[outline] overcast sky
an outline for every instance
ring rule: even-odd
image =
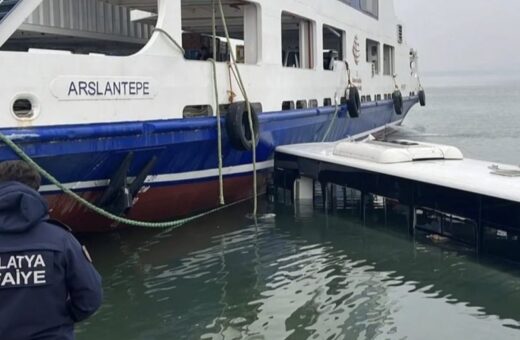
[[[419,50],[420,62],[420,67],[423,72],[476,70],[497,71],[520,70],[520,0],[394,0],[397,14],[404,22],[406,38],[410,45]]]

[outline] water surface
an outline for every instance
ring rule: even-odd
[[[339,212],[327,215],[311,207],[295,210],[289,207],[276,207],[274,219],[254,225],[245,220],[237,220],[235,213],[246,213],[247,205],[240,210],[213,217],[187,228],[161,233],[137,231],[101,236],[90,242],[98,260],[97,264],[105,279],[106,303],[96,317],[80,327],[79,339],[409,339],[512,339],[520,337],[520,284],[517,266],[477,259],[471,250],[449,243],[436,244],[421,236],[414,240],[407,236],[405,224],[398,220],[385,224],[376,218],[365,225],[357,215],[347,212]]]
[[[78,327],[78,340],[161,339],[516,339],[520,338],[520,266],[499,259],[477,258],[472,250],[451,242],[428,239],[424,234],[411,239],[406,232],[406,222],[397,214],[384,217],[380,210],[372,212],[365,223],[353,209],[327,214],[311,206],[293,207],[263,203],[263,211],[274,215],[256,224],[245,218],[251,207],[248,203],[175,230],[166,231],[128,230],[117,233],[84,237],[104,279],[105,303],[97,315]],[[442,77],[427,81],[428,105],[427,109],[415,108],[397,134],[402,137],[457,145],[469,156],[497,162],[520,163],[519,137],[520,125],[520,82],[508,76],[478,81],[469,79],[457,80]]]

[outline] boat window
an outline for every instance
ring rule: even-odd
[[[298,100],[296,103],[296,108],[299,109],[306,109],[307,107],[307,101],[305,100]]]
[[[366,62],[372,65],[372,76],[373,76],[380,73],[380,43],[376,41],[368,39],[366,41]]]
[[[21,51],[29,51],[29,49],[38,49],[66,51],[78,54],[86,54],[93,53],[120,56],[132,55],[143,48],[150,38],[157,19],[157,1],[149,1],[145,4],[133,5],[138,2],[120,2],[97,0],[62,0],[58,1],[50,0],[44,0],[41,4],[26,20],[2,47],[2,50]]]
[[[284,12],[282,15],[282,65],[288,67],[310,69],[314,68],[314,33],[313,35],[314,25],[310,20]]]
[[[379,0],[337,0],[352,7],[359,11],[360,11],[377,19],[379,15]]]
[[[360,0],[361,8],[363,11],[367,13],[376,17],[378,17],[379,13],[379,0]]]
[[[314,99],[310,99],[312,100],[309,100],[309,108],[317,108],[318,106],[318,100]]]
[[[399,24],[397,26],[397,42],[400,44],[404,43],[403,42],[403,25]]]
[[[282,104],[282,110],[284,111],[289,110],[293,110],[295,109],[295,105],[294,101],[283,101]]]
[[[198,1],[188,0],[182,0],[182,45],[186,52],[185,58],[191,60],[207,60],[213,57],[213,25],[212,21],[213,7],[212,0],[202,0]],[[254,64],[258,62],[259,41],[258,12],[256,5],[245,1],[223,2],[223,8],[233,50],[238,63]],[[216,24],[216,47],[217,53],[216,60],[222,62],[230,61],[230,53],[218,4],[215,6]]]
[[[28,119],[33,117],[34,115],[33,105],[30,99],[17,99],[13,104],[12,111],[15,116],[19,119]]]
[[[213,110],[211,106],[209,105],[192,105],[190,106],[186,106],[183,111],[183,118],[190,118],[205,117],[209,117],[213,116]]]
[[[345,35],[344,31],[328,25],[323,25],[323,66],[325,70],[333,70],[334,61],[339,61],[343,60],[344,56],[344,48],[345,44],[344,39]]]
[[[392,76],[394,74],[395,66],[395,54],[394,47],[389,45],[385,44],[383,50],[384,67],[383,74]]]

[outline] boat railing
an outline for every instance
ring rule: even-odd
[[[6,16],[10,13],[21,0],[0,0],[0,24]]]
[[[7,41],[20,26],[23,22],[42,2],[42,0],[0,0],[0,47]]]
[[[135,53],[147,43],[153,32],[152,16],[157,14],[139,11],[139,16],[133,15],[136,10],[132,7],[118,5],[98,0],[87,0],[83,1],[71,0],[62,0],[58,1],[44,0],[22,16],[14,9],[26,1],[14,0],[0,0],[0,22],[10,14],[18,17],[16,26],[10,25],[10,33],[5,40],[4,50],[26,51],[32,48],[69,50],[75,53],[102,53],[112,55],[127,55]],[[100,41],[105,42],[111,42],[111,44],[99,44]],[[4,28],[0,26],[0,37]],[[145,18],[143,14],[149,14]]]

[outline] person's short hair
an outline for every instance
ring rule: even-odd
[[[41,177],[37,171],[31,166],[27,162],[20,160],[15,160],[13,161],[6,161],[0,162],[0,182],[14,181],[19,182],[28,186],[35,190],[39,190],[41,183]]]

